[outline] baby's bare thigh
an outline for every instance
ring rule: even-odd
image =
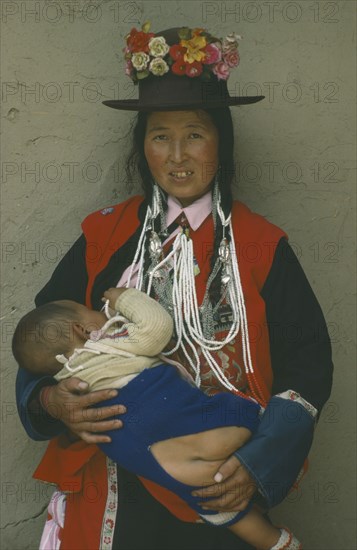
[[[214,483],[214,476],[221,464],[250,438],[251,432],[246,428],[231,426],[233,427],[226,427],[218,428],[207,431],[174,438],[154,443],[151,447],[151,451],[158,463],[173,477],[179,481],[191,485],[202,485]]]

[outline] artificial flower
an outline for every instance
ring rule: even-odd
[[[231,69],[239,64],[238,41],[241,37],[237,34],[233,33],[228,34],[224,39],[216,38],[204,29],[183,27],[178,30],[179,43],[169,46],[163,36],[157,36],[150,32],[150,22],[146,21],[142,26],[140,31],[134,27],[126,37],[126,46],[123,51],[126,62],[125,72],[135,83],[151,75],[157,77],[163,76],[169,71],[179,76],[187,76],[191,78],[199,77],[204,80],[210,80],[212,73],[220,80],[228,80]]]
[[[206,54],[205,58],[203,61],[204,64],[213,64],[218,62],[221,61],[222,55],[221,51],[217,45],[213,43],[211,43],[206,46],[205,50],[205,54]]]
[[[179,58],[171,67],[172,72],[177,75],[181,76],[186,74],[186,64],[183,59],[183,57],[181,58]]]
[[[125,74],[130,77],[132,77],[134,69],[133,65],[130,59],[126,63],[125,70]]]
[[[185,48],[179,44],[174,44],[176,45],[171,46],[169,50],[170,55],[172,59],[176,61],[176,60],[181,59],[183,60],[183,57],[186,51],[186,48]]]
[[[143,52],[137,52],[139,53],[134,53],[131,58],[131,61],[133,66],[137,71],[141,71],[147,68],[150,59],[149,55]]]
[[[137,31],[137,29],[133,28],[130,33],[127,39],[127,46],[130,51],[134,53],[143,52],[147,53],[150,50],[148,45],[151,38],[156,35],[153,33],[146,33],[142,31]]]
[[[151,38],[148,44],[149,50],[150,55],[156,57],[164,57],[169,51],[169,46],[168,46],[164,37],[154,37],[152,38]]]
[[[185,74],[189,77],[193,78],[201,75],[203,70],[203,67],[201,63],[195,61],[195,62],[186,65],[186,67]]]
[[[227,80],[229,76],[230,69],[228,65],[222,61],[221,61],[214,65],[212,72],[216,75],[219,80]]]
[[[238,44],[238,41],[242,39],[241,35],[239,35],[237,34],[233,32],[226,36],[226,37],[224,41],[223,42],[223,49],[227,43],[231,45],[234,44]]]
[[[233,47],[223,53],[223,60],[228,66],[232,68],[238,66],[240,58],[239,55],[237,48],[233,46]]]
[[[184,60],[189,63],[193,63],[195,61],[201,62],[205,57],[206,54],[203,50],[207,43],[205,37],[197,35],[189,40],[181,40],[180,45],[188,49],[184,55]]]
[[[149,71],[156,76],[161,76],[165,74],[165,73],[169,71],[169,67],[165,60],[164,60],[160,57],[159,57],[152,59],[149,65]]]

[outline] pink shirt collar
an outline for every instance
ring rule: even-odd
[[[198,229],[203,222],[210,214],[212,210],[212,196],[210,191],[187,207],[183,208],[179,202],[175,197],[168,196],[167,225],[168,227],[183,211],[191,227],[194,231]],[[117,284],[118,287],[123,287],[126,285],[131,268],[130,265],[124,272]],[[137,280],[138,265],[137,263],[133,270],[130,286],[134,288]],[[164,245],[175,237],[180,232],[180,228],[178,226],[168,237],[163,244]]]
[[[179,201],[174,197],[170,195],[168,196],[167,225],[168,226],[176,219],[178,215],[184,212],[190,226],[194,231],[198,229],[203,222],[212,211],[212,198],[211,191],[209,191],[189,206],[183,208]]]

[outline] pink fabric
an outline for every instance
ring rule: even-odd
[[[182,206],[176,198],[171,196],[168,197],[167,225],[169,226],[177,217],[180,213],[184,212],[191,228],[196,231],[211,212],[212,210],[212,201],[211,190],[190,205],[184,208]],[[177,228],[175,235],[178,231]]]
[[[211,190],[190,205],[184,208],[176,198],[169,195],[168,198],[167,221],[167,227],[183,212],[187,219],[191,228],[195,231],[197,230],[212,211],[212,199]],[[117,287],[124,287],[128,279],[131,266],[129,266],[123,273],[117,284]],[[136,265],[134,269],[130,283],[130,287],[135,287],[137,280],[137,276],[138,266]],[[180,229],[176,228],[164,242],[163,245],[164,246],[179,233]]]
[[[39,550],[59,550],[61,542],[59,535],[62,528],[63,528],[64,524],[66,501],[66,495],[60,491],[55,491],[52,496],[48,508],[48,518],[45,524],[40,543]]]

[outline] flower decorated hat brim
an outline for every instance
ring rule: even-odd
[[[239,65],[238,42],[239,37],[233,33],[224,39],[217,39],[202,29],[173,28],[155,34],[149,32],[148,24],[144,24],[142,31],[132,30],[127,37],[127,45],[124,51],[127,65],[126,74],[139,86],[139,99],[109,100],[102,102],[108,107],[123,110],[143,111],[164,110],[182,110],[204,108],[215,108],[255,103],[262,100],[265,96],[230,96],[227,87],[227,80],[232,69]]]

